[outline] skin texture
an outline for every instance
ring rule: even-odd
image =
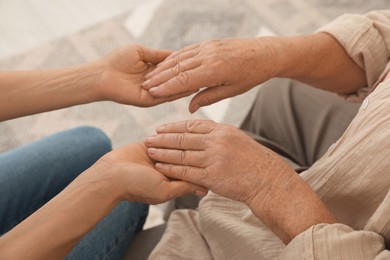
[[[311,189],[280,156],[251,139],[238,129],[227,125],[217,124],[211,121],[196,120],[167,124],[157,129],[157,135],[149,137],[144,141],[148,148],[148,154],[154,160],[158,161],[155,168],[168,177],[193,183],[203,186],[222,196],[246,203],[253,213],[275,233],[287,245],[294,237],[315,224],[322,223],[335,223],[336,219]]]
[[[243,93],[255,86],[275,77],[284,77],[293,78],[319,88],[342,94],[354,92],[366,84],[365,73],[347,54],[343,48],[332,36],[325,33],[318,33],[309,35],[289,37],[262,37],[250,39],[227,39],[210,41],[186,47],[173,53],[152,71],[146,75],[146,80],[141,85],[156,97],[167,97],[191,91],[200,91],[192,100],[189,106],[190,112],[194,112],[200,107],[212,104],[220,100]]]

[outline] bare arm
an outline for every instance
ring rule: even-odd
[[[102,67],[98,64],[88,64],[90,65],[64,69],[55,70],[25,71],[8,71],[0,72],[0,121],[27,115],[68,107],[75,105],[88,103],[98,100],[99,97],[95,88],[96,83],[102,71]]]
[[[177,95],[167,98],[154,98],[148,91],[144,90],[141,86],[146,74],[152,70],[156,64],[166,58],[170,52],[150,49],[135,45],[119,49],[104,57],[94,62],[75,67],[52,70],[22,71],[6,71],[0,72],[0,121],[47,111],[103,100],[107,100],[129,105],[145,107],[151,106],[179,98],[189,94]]]
[[[240,94],[274,77],[286,77],[296,79],[320,88],[338,93],[351,93],[368,84],[364,71],[349,57],[344,49],[335,38],[325,32],[308,35],[289,37],[262,37],[251,39],[227,39],[211,41],[187,47],[172,54],[165,60],[152,72],[145,76],[147,80],[142,84],[154,97],[165,97],[191,90],[196,91],[206,87],[195,96],[191,102],[190,107],[191,112],[196,111],[199,107],[211,104],[225,98]]]
[[[116,206],[122,200],[139,201],[151,204],[160,203],[181,195],[193,193],[206,193],[205,188],[179,181],[173,182],[155,170],[153,163],[147,156],[145,147],[141,144],[134,144],[113,151],[107,154],[101,159],[77,178],[63,191],[41,208],[13,229],[0,238],[0,259],[57,259],[62,258],[74,247],[76,243]]]
[[[295,79],[319,88],[341,94],[354,93],[359,89],[367,85],[366,75],[363,69],[358,66],[347,53],[346,51],[332,35],[325,33],[317,33],[309,35],[290,37],[282,37],[275,39],[279,50],[277,51],[280,55],[279,60],[280,67],[276,75],[278,77],[283,77]]]

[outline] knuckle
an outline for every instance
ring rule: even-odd
[[[183,180],[187,180],[188,174],[188,167],[184,166],[185,167],[181,167],[180,174],[180,179]]]
[[[179,149],[184,149],[185,145],[186,138],[184,134],[178,134],[173,138],[175,138],[175,142],[178,143],[179,147]]]
[[[185,86],[190,82],[190,76],[189,72],[179,72],[181,73],[177,74],[177,80],[180,85]]]
[[[182,166],[183,165],[187,165],[187,160],[188,152],[184,150],[182,151],[180,151],[180,157]]]
[[[186,132],[192,133],[196,131],[197,128],[202,127],[203,124],[205,124],[206,120],[190,120],[186,122]]]
[[[181,70],[181,66],[180,63],[178,63],[173,67],[171,68],[171,72],[172,76],[175,76],[180,75],[182,68]]]
[[[191,132],[189,133],[193,132],[198,124],[195,122],[198,120],[189,120],[188,122],[187,120],[185,126],[186,132]]]
[[[174,56],[172,60],[173,62],[173,64],[177,64],[179,63],[181,59],[181,55],[183,51],[182,49],[180,50],[179,51],[175,56]]]

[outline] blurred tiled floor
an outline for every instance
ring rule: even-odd
[[[0,2],[0,31],[1,35],[0,46],[0,58],[24,51],[43,43],[90,26],[133,9],[135,7],[142,2],[146,2],[149,0],[45,0],[4,0]]]

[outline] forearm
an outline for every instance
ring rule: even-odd
[[[56,259],[63,258],[75,245],[81,238],[85,234],[89,231],[104,217],[111,211],[120,200],[119,191],[118,187],[111,185],[113,183],[112,178],[105,167],[95,165],[84,173],[62,192],[41,208],[13,229],[0,238],[0,259]],[[90,175],[97,176],[92,179]]]
[[[96,89],[96,83],[101,73],[101,66],[97,63],[93,63],[85,65],[69,68],[53,70],[21,71],[8,71],[0,72],[0,121],[33,114],[72,106],[92,102],[99,99]]]
[[[288,166],[281,163],[277,163],[272,167],[272,171],[266,173],[262,187],[257,194],[248,204],[253,213],[265,224],[286,244],[298,235],[314,225],[322,223],[337,223],[336,219],[306,182]]]
[[[334,37],[326,33],[317,33],[309,35],[286,37],[274,37],[271,41],[274,45],[275,60],[274,63],[276,67],[274,77],[285,77],[301,81],[315,87],[341,94],[352,93],[367,85],[366,73],[355,63],[345,50]]]

